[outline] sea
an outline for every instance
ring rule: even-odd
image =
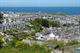
[[[69,15],[80,15],[80,7],[0,7],[0,12],[4,11],[2,12],[6,11],[19,12],[32,12],[30,13],[35,12],[33,13],[37,12],[48,13],[63,13]]]

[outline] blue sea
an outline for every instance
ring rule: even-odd
[[[80,7],[0,7],[0,11],[7,11],[20,12],[36,12],[49,13],[58,13],[58,12],[67,14],[68,15],[80,15]]]

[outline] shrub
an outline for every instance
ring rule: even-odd
[[[80,43],[76,40],[73,40],[69,42],[68,41],[67,45],[76,45]]]

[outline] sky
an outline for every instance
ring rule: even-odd
[[[41,6],[42,8],[42,6],[53,7],[80,7],[80,0],[0,0],[0,7],[30,7],[37,6],[37,7]]]

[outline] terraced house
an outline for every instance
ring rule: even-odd
[[[24,28],[25,26],[24,20],[23,22],[22,19],[19,18],[19,15],[15,14],[8,14],[0,13],[0,31],[4,31],[9,29],[18,28]]]

